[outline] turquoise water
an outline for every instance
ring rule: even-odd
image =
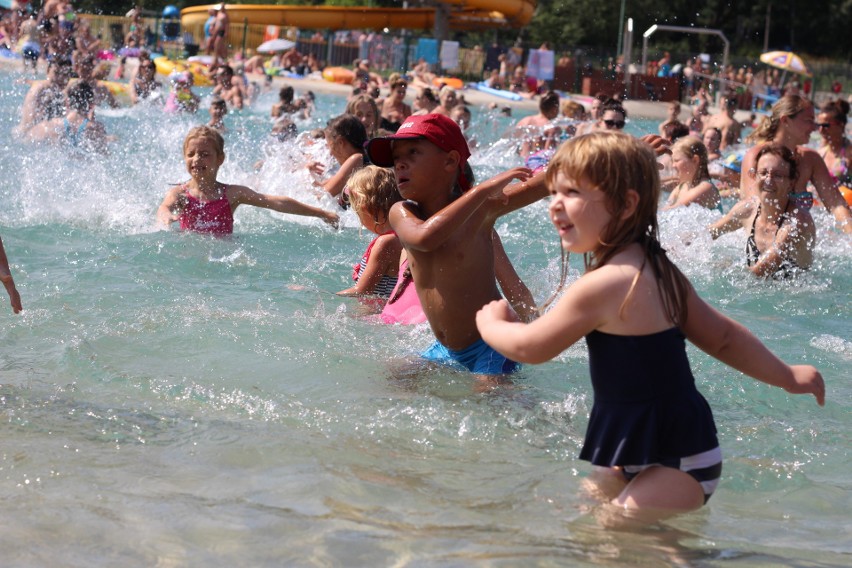
[[[827,407],[754,382],[691,348],[698,384],[713,408],[726,461],[722,484],[707,508],[649,532],[616,532],[599,528],[579,485],[591,468],[577,459],[591,402],[585,345],[575,345],[552,362],[527,368],[501,388],[483,389],[469,375],[446,370],[410,371],[405,358],[432,342],[428,328],[380,326],[360,315],[357,302],[332,295],[348,286],[352,267],[370,240],[350,212],[337,233],[314,221],[244,207],[237,211],[234,238],[216,239],[155,230],[153,215],[169,184],[186,179],[179,147],[191,121],[166,121],[156,109],[138,108],[99,112],[109,132],[118,136],[107,159],[72,159],[61,151],[13,143],[8,136],[27,88],[0,74],[0,128],[5,133],[0,166],[0,229],[26,309],[18,317],[0,308],[0,482],[3,564],[9,566],[291,566],[626,566],[844,566],[852,563],[849,448],[852,350],[848,285],[852,276],[852,243],[833,229],[825,211],[815,211],[820,244],[813,271],[793,282],[761,282],[743,269],[743,234],[711,241],[702,230],[715,213],[693,210],[666,212],[661,218],[664,245],[709,301],[748,326],[785,360],[815,364],[827,378]],[[267,149],[261,141],[275,93],[269,93],[249,112],[228,116],[227,158],[219,179],[310,200],[315,199],[294,148]],[[498,227],[511,257],[538,300],[548,297],[558,281],[559,249],[542,202],[501,220]],[[510,121],[476,112],[480,148],[472,159],[479,178],[518,163],[507,142],[496,139]],[[318,125],[343,108],[343,101],[320,96]],[[633,121],[634,134],[654,129],[653,121]]]

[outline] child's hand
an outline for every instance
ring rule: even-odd
[[[22,305],[20,296],[17,290],[11,275],[2,275],[0,279],[6,288],[7,292],[9,296],[11,305],[14,313],[18,313],[22,311]]]
[[[793,374],[794,384],[785,388],[786,391],[795,394],[813,394],[820,406],[824,406],[825,392],[825,386],[824,381],[820,373],[813,366],[807,365],[794,365],[790,367]]]
[[[517,167],[501,173],[487,180],[480,185],[484,191],[488,192],[489,199],[494,199],[501,200],[504,204],[508,202],[508,196],[503,193],[503,189],[514,179],[524,182],[528,180],[532,176],[532,172],[529,168],[523,167]]]
[[[337,229],[339,228],[339,217],[336,213],[332,212],[325,212],[325,214],[322,218],[324,222],[331,226],[332,228]]]
[[[476,313],[476,324],[479,329],[486,327],[495,322],[518,322],[521,320],[505,299],[488,302]]]
[[[659,156],[665,154],[671,154],[670,143],[669,141],[657,135],[651,134],[640,137],[640,140],[648,144],[658,157]]]

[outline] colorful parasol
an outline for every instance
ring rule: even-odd
[[[811,77],[813,75],[801,57],[792,52],[786,51],[772,51],[760,54],[760,61],[764,63],[790,73]]]

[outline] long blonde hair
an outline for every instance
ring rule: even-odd
[[[548,166],[546,177],[548,186],[552,187],[558,173],[575,180],[584,180],[603,193],[607,210],[612,219],[602,232],[597,250],[584,254],[584,264],[588,272],[604,265],[616,254],[636,242],[642,249],[644,257],[642,268],[649,262],[659,285],[661,301],[671,321],[680,327],[687,318],[686,303],[690,286],[688,280],[668,258],[660,245],[657,220],[657,210],[661,192],[658,167],[654,153],[649,145],[629,135],[617,132],[601,131],[571,139],[560,147]],[[628,196],[631,189],[639,195],[633,215],[621,218],[628,206]],[[639,270],[621,307],[623,311],[641,274]],[[563,251],[562,288],[567,270],[567,256]]]
[[[687,136],[679,139],[674,143],[671,149],[673,153],[677,151],[683,154],[690,159],[696,156],[699,158],[698,168],[690,183],[694,186],[704,180],[709,180],[710,178],[707,149],[703,142],[694,136]]]
[[[786,117],[792,118],[813,105],[807,99],[798,95],[785,95],[772,105],[772,111],[770,115],[764,117],[762,121],[756,129],[747,137],[747,141],[753,143],[766,142],[774,140],[781,123],[781,118]]]

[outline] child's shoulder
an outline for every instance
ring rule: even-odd
[[[398,201],[392,205],[389,211],[389,214],[403,215],[414,214],[419,218],[421,214],[420,209],[417,203],[409,200],[401,200],[403,201]]]
[[[172,195],[178,195],[183,194],[189,189],[186,183],[173,184],[175,185],[170,186],[166,193],[171,196]]]
[[[254,195],[256,192],[248,186],[233,184],[228,184],[222,183],[223,188],[222,190],[225,197],[230,201],[251,195]]]

